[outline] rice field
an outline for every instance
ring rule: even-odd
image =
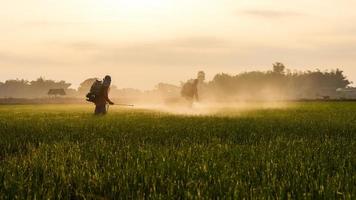
[[[107,116],[97,117],[92,115],[92,106],[86,105],[0,105],[0,199],[356,199],[356,102],[310,102],[308,103],[287,103],[282,106],[254,106],[244,110],[244,106],[219,108],[209,112],[178,113],[167,110],[112,108]]]

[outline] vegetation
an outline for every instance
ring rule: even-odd
[[[281,63],[275,63],[273,66],[273,71],[262,72],[258,71],[241,73],[236,75],[222,74],[216,75],[212,81],[207,84],[207,90],[215,97],[222,97],[223,99],[230,98],[258,99],[262,100],[266,99],[301,99],[299,98],[314,99],[319,98],[322,96],[328,96],[333,97],[337,96],[337,88],[347,88],[351,83],[345,76],[342,71],[338,69],[330,71],[326,71],[322,72],[318,70],[314,71],[298,72],[291,72],[290,70],[286,70],[284,65]]]
[[[302,72],[292,72],[285,67],[282,63],[274,63],[272,71],[258,71],[246,72],[234,75],[226,74],[217,74],[212,80],[205,83],[199,88],[203,94],[201,96],[208,99],[223,100],[251,99],[255,100],[276,99],[302,99],[300,98],[313,99],[328,96],[338,98],[338,94],[336,90],[339,88],[347,88],[351,83],[340,69],[322,72],[321,70]],[[71,84],[61,81],[57,82],[52,80],[47,80],[40,78],[35,81],[15,80],[9,80],[4,83],[0,83],[0,97],[27,98],[35,98],[47,96],[48,89],[64,89],[67,95],[71,97],[78,97],[83,98],[88,92],[92,84],[97,78],[90,78],[83,81],[76,90],[69,88]],[[130,88],[120,89],[115,86],[111,86],[111,96],[115,98],[148,99],[153,99],[158,97],[169,98],[180,97],[180,86],[164,83],[158,83],[153,90],[144,92],[139,90]],[[200,79],[202,83],[205,78],[205,73],[201,70],[196,77],[191,77]]]
[[[356,199],[356,103],[295,103],[274,107],[259,105],[247,109],[223,109],[209,115],[178,115],[156,111],[138,110],[112,109],[109,115],[102,117],[93,117],[88,106],[0,106],[0,199],[86,199],[125,199],[129,198],[168,199],[241,199],[246,198],[263,199],[286,198],[303,199]]]
[[[64,81],[59,81],[47,80],[43,78],[37,78],[39,79],[33,81],[21,80],[8,80],[3,83],[0,82],[0,97],[24,98],[34,98],[43,97],[48,95],[49,90],[54,89],[61,89],[65,90],[67,94],[71,94],[75,93],[75,90],[68,88],[72,85],[71,84]]]

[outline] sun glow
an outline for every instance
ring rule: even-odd
[[[129,12],[133,13],[138,12],[157,12],[158,10],[167,8],[171,3],[169,3],[173,1],[161,0],[101,0],[103,1],[98,1],[102,4],[107,7],[120,10],[122,12]]]
[[[91,2],[86,2],[87,9],[91,11],[86,13],[85,18],[90,21],[119,21],[122,23],[131,23],[144,22],[143,26],[152,20],[157,21],[164,19],[163,15],[164,16],[170,16],[170,14],[175,7],[177,0],[114,0],[85,0]]]

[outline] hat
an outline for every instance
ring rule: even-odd
[[[106,87],[110,86],[111,82],[111,77],[108,75],[104,77],[106,78],[103,79],[103,86],[108,86]]]

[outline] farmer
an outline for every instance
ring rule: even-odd
[[[194,101],[194,100],[199,101],[198,88],[199,81],[198,79],[194,79],[194,80],[189,81],[183,85],[181,93],[182,97],[186,99],[186,100],[189,104],[190,108],[191,107]]]
[[[111,77],[107,75],[103,80],[101,89],[98,96],[97,97],[94,102],[96,106],[95,109],[95,115],[105,115],[107,112],[106,106],[108,102],[111,105],[115,104],[109,99],[108,95],[111,83]]]

